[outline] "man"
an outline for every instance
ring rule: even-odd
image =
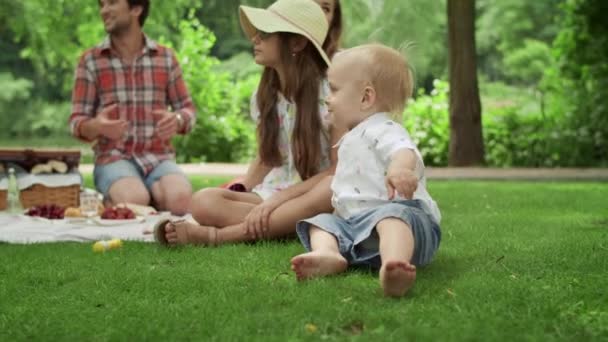
[[[172,50],[158,44],[141,32],[150,8],[150,0],[99,0],[100,13],[108,37],[99,45],[85,52],[81,57],[77,67],[72,98],[73,109],[69,121],[72,134],[79,139],[94,143],[95,160],[94,179],[97,188],[112,205],[125,202],[146,205],[152,204],[161,210],[168,210],[177,215],[186,214],[189,210],[192,189],[188,180],[174,161],[175,155],[170,140],[175,134],[185,134],[191,130],[195,122],[195,110],[182,76],[181,70]]]

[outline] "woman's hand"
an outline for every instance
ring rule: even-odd
[[[244,220],[245,226],[245,234],[257,240],[267,237],[269,229],[269,220],[271,213],[283,202],[276,196],[272,196],[260,204],[253,208]]]

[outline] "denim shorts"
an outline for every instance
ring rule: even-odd
[[[425,209],[425,205],[420,200],[399,200],[366,210],[347,219],[331,214],[321,214],[309,219],[298,222],[296,228],[299,239],[307,250],[311,251],[309,228],[313,225],[335,236],[338,243],[339,251],[351,265],[361,265],[379,268],[381,264],[379,249],[379,237],[375,227],[381,220],[389,218],[396,218],[402,220],[411,227],[414,238],[414,251],[411,263],[417,266],[423,266],[429,263],[437,250],[441,239],[441,231],[439,226]]]
[[[95,185],[98,191],[103,194],[105,198],[109,197],[109,191],[111,186],[117,181],[122,178],[129,177],[135,177],[140,179],[145,185],[149,192],[151,192],[152,185],[164,176],[171,174],[176,174],[185,175],[179,166],[173,160],[167,160],[163,161],[152,170],[149,174],[145,175],[142,169],[132,160],[123,159],[118,161],[103,165],[96,165],[93,172]]]

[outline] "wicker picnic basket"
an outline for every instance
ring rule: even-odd
[[[66,163],[69,170],[77,170],[80,158],[80,151],[71,149],[0,149],[0,161],[8,162],[16,164],[23,168],[28,173],[34,165],[52,160],[58,160]],[[23,208],[28,208],[39,205],[55,204],[64,207],[79,207],[80,184],[76,184],[65,186],[50,187],[42,184],[32,184],[31,186],[20,190],[19,197]],[[6,207],[6,195],[4,202]]]
[[[5,190],[0,190],[0,211],[5,210],[7,207],[7,191]]]
[[[21,204],[22,204],[23,208],[30,208],[34,206],[51,204],[55,204],[62,207],[78,207],[79,205],[80,184],[70,185],[71,186],[50,187],[40,184],[35,184],[25,189],[21,190],[19,195]]]
[[[0,163],[0,211],[4,210],[7,208],[8,196],[8,181],[5,175],[4,166],[4,165]]]

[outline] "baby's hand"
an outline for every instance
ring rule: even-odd
[[[386,177],[385,181],[387,189],[389,199],[391,200],[395,198],[396,194],[399,194],[403,197],[407,199],[412,199],[413,195],[417,188],[418,183],[418,179],[412,170],[405,168],[403,168],[396,170],[393,168],[389,167]]]

